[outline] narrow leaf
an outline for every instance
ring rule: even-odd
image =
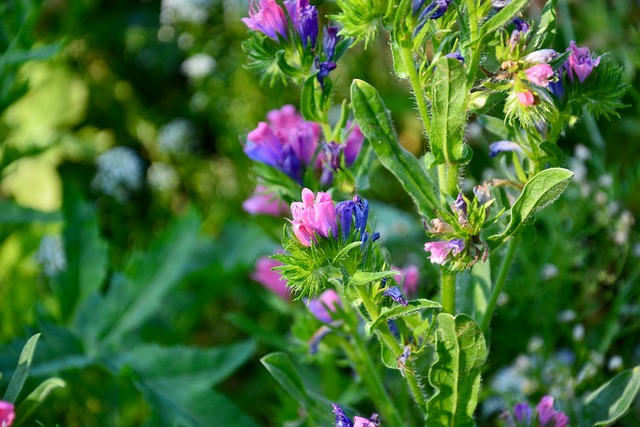
[[[492,17],[482,26],[480,33],[480,41],[487,35],[493,33],[508,23],[514,18],[516,14],[528,4],[529,0],[512,0],[511,2]]]
[[[58,388],[63,388],[67,385],[62,379],[54,377],[55,378],[50,378],[41,383],[36,389],[29,394],[26,398],[18,407],[16,411],[16,417],[14,422],[14,426],[17,427],[26,423],[31,415],[42,403],[52,391]]]
[[[548,0],[543,9],[536,33],[531,43],[533,47],[537,49],[544,48],[551,46],[557,32],[556,25],[556,15],[555,6],[558,0]]]
[[[35,350],[40,334],[36,334],[29,339],[23,348],[19,358],[18,365],[12,377],[2,400],[15,403],[26,380],[27,379]]]
[[[395,134],[390,116],[380,96],[374,87],[361,80],[354,80],[351,86],[351,96],[353,109],[356,120],[362,131],[370,142],[380,161],[400,182],[404,188],[413,199],[420,213],[430,218],[435,217],[435,210],[438,205],[438,199],[435,194],[435,187],[428,177],[425,169],[419,160],[399,144]]]
[[[626,413],[635,400],[640,390],[640,365],[630,370],[626,371],[619,374],[585,398],[584,415],[587,422],[585,425],[602,426],[610,425]]]
[[[502,140],[508,140],[512,138],[512,136],[509,127],[505,124],[504,120],[496,118],[491,116],[485,115],[481,115],[477,117],[478,122],[488,131],[496,136]]]
[[[36,222],[57,222],[62,220],[62,217],[58,211],[50,212],[39,211],[23,207],[13,202],[6,200],[0,200],[0,224],[26,224]]]
[[[375,272],[366,272],[358,271],[351,276],[348,286],[360,286],[365,285],[369,283],[381,280],[385,278],[392,277],[396,276],[400,272],[393,270],[387,270],[389,271]]]
[[[486,344],[482,333],[478,325],[469,317],[463,314],[454,317],[447,313],[440,313],[438,317],[438,326],[436,330],[436,347],[437,359],[432,366],[429,373],[429,381],[437,391],[428,402],[427,407],[428,416],[426,427],[463,427],[475,425],[473,418],[473,414],[478,402],[478,397],[480,386],[480,370],[487,356]]]
[[[267,355],[261,358],[261,362],[267,369],[278,383],[304,408],[307,410],[314,405],[313,401],[308,395],[303,384],[301,379],[286,353],[275,352]]]
[[[530,179],[524,187],[522,192],[514,204],[511,209],[511,216],[509,225],[501,234],[492,236],[488,240],[493,249],[503,243],[509,238],[515,235],[521,228],[534,214],[548,205],[557,199],[567,187],[574,174],[568,170],[560,168],[551,168],[542,171]]]
[[[315,73],[306,79],[302,87],[300,104],[301,112],[305,120],[319,122],[325,121],[318,110],[318,106],[316,100],[316,87],[315,89],[316,74]]]
[[[425,299],[417,299],[409,302],[407,306],[397,305],[390,308],[383,308],[379,316],[373,321],[365,325],[365,332],[369,335],[376,330],[376,329],[381,323],[391,319],[407,316],[427,310],[436,311],[441,309],[443,307],[439,303]]]

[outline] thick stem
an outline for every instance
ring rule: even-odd
[[[508,244],[507,252],[501,265],[497,280],[492,290],[492,292],[481,326],[483,333],[487,331],[500,294],[502,292],[503,288],[520,240],[519,235],[511,240]]]
[[[430,132],[430,117],[429,112],[421,83],[418,75],[416,69],[411,48],[405,47],[401,47],[402,59],[408,74],[409,78],[416,101],[421,118],[423,122],[427,138]]]
[[[438,165],[438,174],[439,188],[441,195],[448,195],[454,199],[457,197],[458,193],[459,165],[455,163],[448,164],[442,164]]]
[[[456,312],[455,306],[456,294],[456,274],[452,272],[441,269],[441,299],[444,312],[451,314],[455,316]]]

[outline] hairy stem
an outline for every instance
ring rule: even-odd
[[[411,48],[407,47],[401,47],[402,59],[408,74],[409,78],[418,108],[421,119],[422,119],[427,137],[430,131],[431,123],[429,112],[423,90],[415,65]]]
[[[456,312],[455,306],[456,294],[456,274],[442,269],[441,272],[441,299],[444,312],[451,314],[455,316]]]

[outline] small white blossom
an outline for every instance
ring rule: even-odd
[[[61,237],[60,236],[54,235],[45,235],[41,241],[36,256],[36,261],[41,264],[45,274],[49,277],[53,277],[59,273],[66,270],[67,266],[67,261]]]
[[[196,135],[196,130],[192,123],[184,119],[179,118],[171,121],[160,129],[157,139],[158,147],[161,151],[172,154],[181,154],[189,152],[193,145]]]
[[[610,371],[616,371],[622,368],[623,364],[623,360],[621,356],[619,355],[613,355],[609,360],[607,364],[607,369]]]
[[[96,160],[97,170],[96,174],[92,183],[93,187],[107,195],[111,196],[122,202],[127,200],[131,192],[137,191],[142,188],[144,180],[144,165],[142,160],[132,148],[122,147],[115,147],[101,154]]]
[[[190,78],[196,79],[208,76],[213,72],[217,64],[215,60],[209,55],[203,53],[199,53],[187,58],[181,65],[181,71]]]
[[[585,335],[585,330],[584,325],[580,324],[576,324],[578,325],[575,325],[572,332],[572,336],[574,340],[578,342],[583,340],[583,339]]]
[[[188,22],[198,24],[202,24],[206,22],[209,17],[209,12],[208,10],[212,3],[212,0],[162,0],[160,16],[160,22],[164,25],[174,25],[183,22]]]

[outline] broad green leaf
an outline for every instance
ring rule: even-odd
[[[23,207],[13,202],[6,200],[0,200],[0,224],[26,224],[36,222],[57,222],[62,220],[62,217],[59,211],[51,212],[45,212]]]
[[[493,33],[513,20],[516,14],[528,4],[529,0],[512,0],[510,3],[485,22],[480,31],[480,41],[486,36]]]
[[[531,43],[532,46],[537,49],[541,49],[551,47],[557,31],[556,28],[556,15],[555,6],[558,0],[548,0],[545,5],[542,12],[538,27]]]
[[[95,208],[83,198],[78,187],[69,182],[64,184],[63,209],[65,223],[64,238],[64,244],[67,262],[67,268],[56,277],[53,286],[57,296],[63,320],[73,321],[77,309],[91,295],[100,290],[104,283],[107,271],[108,257],[108,247],[106,242],[101,238]]]
[[[52,391],[58,388],[63,388],[67,385],[62,379],[53,377],[55,378],[50,378],[41,383],[35,390],[31,392],[21,404],[16,408],[16,417],[13,425],[16,427],[20,426],[27,422],[32,413],[37,409]]]
[[[485,262],[478,262],[473,265],[470,273],[459,276],[459,280],[464,280],[460,285],[461,292],[458,291],[456,305],[460,311],[469,315],[480,325],[486,313],[487,305],[491,295],[492,285],[490,259]]]
[[[301,93],[301,100],[300,104],[301,112],[306,121],[325,122],[324,118],[322,114],[319,110],[316,95],[316,87],[315,83],[316,79],[316,75],[315,73],[306,79],[303,85]]]
[[[430,218],[435,217],[435,210],[438,205],[438,199],[435,192],[435,187],[428,177],[425,169],[419,160],[399,144],[395,134],[390,116],[380,96],[374,87],[363,81],[355,79],[351,86],[351,94],[352,106],[356,120],[362,131],[370,142],[380,161],[400,182],[404,188],[413,199],[417,206],[420,213]]]
[[[510,222],[507,228],[500,234],[489,237],[488,241],[493,249],[505,242],[507,239],[515,235],[534,214],[556,200],[568,186],[574,174],[568,170],[560,168],[551,168],[542,171],[529,180],[524,187],[522,192],[510,210]]]
[[[439,310],[443,307],[439,303],[425,299],[417,299],[409,302],[407,306],[397,305],[390,308],[385,307],[381,311],[378,317],[373,321],[365,325],[365,331],[368,336],[378,327],[380,323],[389,320],[410,315],[427,310],[432,310],[434,311]]]
[[[609,425],[625,414],[630,407],[634,402],[640,390],[640,366],[637,366],[631,370],[626,371],[619,374],[586,397],[584,404],[584,416],[586,423],[583,425],[596,426],[604,426]]]
[[[275,352],[267,355],[261,358],[261,362],[267,369],[277,382],[307,411],[314,406],[314,401],[307,393],[301,379],[286,353]]]
[[[393,270],[377,272],[366,272],[358,271],[352,275],[349,281],[348,286],[360,286],[365,285],[369,283],[381,280],[385,278],[392,277],[396,276],[400,272]]]
[[[512,138],[511,132],[509,128],[505,123],[504,120],[496,118],[491,116],[485,115],[481,115],[477,117],[478,121],[486,130],[495,135],[502,140],[508,140]]]
[[[427,404],[427,427],[463,427],[475,425],[473,415],[477,404],[481,378],[480,373],[481,368],[487,356],[487,351],[484,337],[478,325],[468,315],[460,314],[455,317],[447,313],[440,313],[438,317],[438,325],[436,331],[436,349],[437,359],[432,366],[429,373],[429,381],[436,391]]]
[[[35,350],[40,334],[36,334],[29,339],[23,348],[19,358],[18,365],[12,377],[2,400],[15,403],[26,380],[27,379]]]
[[[432,153],[435,159],[435,164],[449,164],[466,162],[470,157],[470,149],[465,146],[463,138],[466,122],[465,105],[467,92],[466,87],[466,73],[461,62],[453,58],[441,57],[435,64],[435,68],[431,91],[432,104],[431,109],[432,116],[431,127],[429,135]]]

